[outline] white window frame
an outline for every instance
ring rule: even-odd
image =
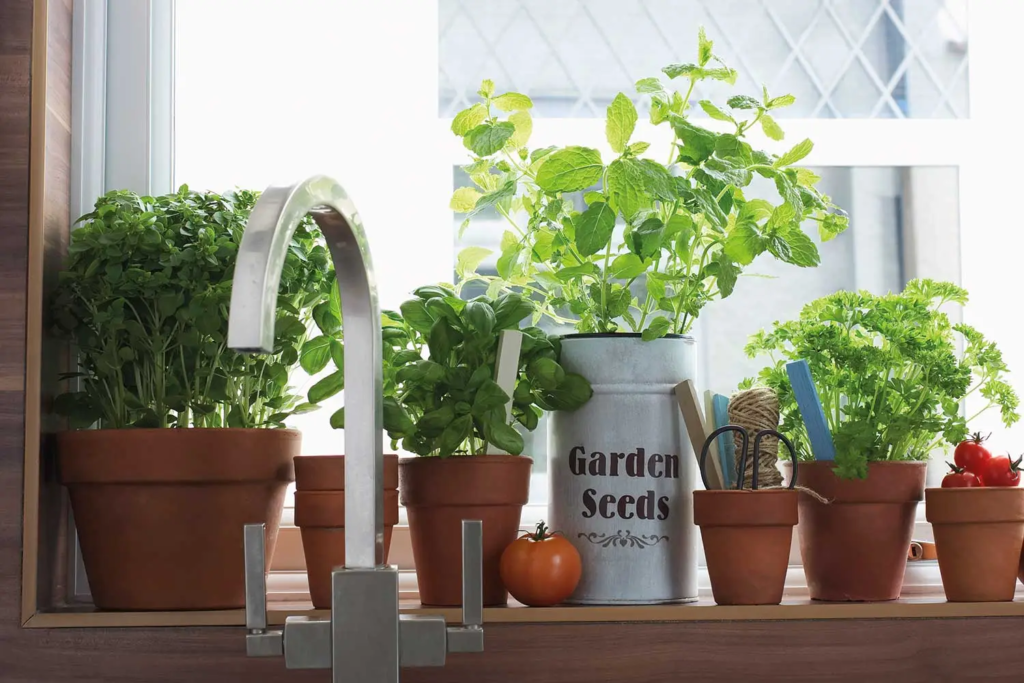
[[[1024,344],[1018,343],[1024,327],[1007,303],[1024,300],[1024,278],[1017,276],[1024,234],[992,195],[1014,179],[1016,160],[1024,157],[1021,136],[1007,133],[1006,116],[1020,97],[1007,83],[1007,59],[1021,50],[1017,27],[1024,23],[1024,4],[1016,0],[973,0],[969,7],[969,118],[950,120],[914,119],[787,119],[787,140],[814,139],[815,149],[805,164],[815,166],[956,167],[959,175],[960,281],[972,296],[963,318],[999,344],[1010,367],[1024,374]],[[450,279],[453,269],[451,214],[447,208],[452,166],[466,162],[465,150],[449,131],[450,119],[437,118],[438,0],[347,1],[353,20],[338,28],[339,44],[353,44],[332,85],[367,89],[394,75],[409,85],[402,113],[356,105],[348,114],[364,126],[411,125],[417,143],[414,154],[403,148],[400,154],[418,159],[416,187],[400,201],[391,201],[387,220],[367,219],[368,234],[377,259],[382,302],[391,307],[423,281]],[[121,186],[148,193],[170,192],[174,169],[173,134],[174,0],[85,0],[75,5],[73,212],[80,216],[103,189]],[[599,148],[608,155],[603,120],[591,119],[536,119],[532,141],[537,146],[570,142]],[[383,65],[360,57],[357,41],[344,41],[344,34],[355,29],[363,41],[376,41],[396,55],[393,63]],[[1024,424],[1005,430],[990,413],[976,427],[994,432],[1000,445],[1024,442]],[[379,152],[389,144],[383,136],[368,135],[364,141],[353,137],[353,160]],[[664,154],[668,142],[665,131],[641,123],[635,136],[652,142],[652,153]],[[909,571],[907,584],[934,585],[937,577]],[[381,182],[379,194],[368,198],[367,206],[379,206],[394,189]],[[786,146],[754,135],[755,143],[780,152]],[[257,83],[255,96],[272,95],[270,84]],[[543,506],[525,511],[524,522],[543,514]],[[412,222],[419,226],[415,235],[394,231]],[[416,268],[400,255],[402,251],[416,253]]]

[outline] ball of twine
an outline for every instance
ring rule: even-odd
[[[771,388],[759,387],[735,393],[730,399],[728,410],[729,423],[742,427],[749,433],[750,439],[747,448],[743,488],[751,487],[754,467],[758,467],[758,488],[770,488],[782,486],[783,476],[776,466],[778,458],[778,438],[769,435],[761,439],[758,463],[753,460],[754,438],[759,431],[767,429],[776,430],[779,424],[780,412],[778,397]],[[735,468],[737,472],[743,455],[742,435],[735,432],[734,439],[736,454]]]

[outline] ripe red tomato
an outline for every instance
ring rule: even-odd
[[[948,463],[951,468],[951,472],[946,474],[941,484],[941,488],[974,487],[982,487],[984,484],[979,476],[962,468],[952,463]]]
[[[954,462],[956,466],[980,476],[984,473],[987,463],[993,456],[982,444],[989,436],[982,436],[980,432],[976,432],[968,439],[957,445],[954,454]]]
[[[549,606],[557,604],[569,597],[575,589],[580,579],[582,571],[580,555],[573,545],[564,537],[550,533],[544,522],[539,522],[536,532],[524,535],[512,543],[503,553],[500,564],[500,574],[503,582],[511,595],[521,603],[531,606]]]
[[[984,486],[997,486],[1014,487],[1020,485],[1021,475],[1021,464],[1024,460],[1024,456],[1012,461],[1009,455],[993,456],[988,462],[984,471],[981,476]]]

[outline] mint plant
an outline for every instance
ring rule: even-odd
[[[757,125],[772,140],[782,140],[783,132],[771,113],[796,101],[790,94],[772,98],[765,87],[761,98],[733,95],[722,107],[703,99],[698,106],[723,127],[723,133],[693,123],[690,98],[696,84],[707,79],[734,83],[737,74],[713,54],[713,44],[700,29],[696,63],[665,66],[664,75],[685,85],[685,95],[655,77],[638,81],[637,91],[650,97],[650,122],[672,129],[671,153],[664,163],[642,156],[650,148],[647,142],[633,140],[639,115],[631,99],[620,92],[607,108],[606,140],[616,156],[606,163],[598,149],[576,146],[529,149],[532,100],[520,93],[495,94],[492,81],[483,81],[479,102],[455,116],[451,129],[471,152],[472,161],[464,168],[474,185],[456,189],[450,207],[466,214],[463,231],[482,210],[492,208],[507,221],[495,277],[475,272],[489,251],[479,247],[466,248],[458,258],[459,283],[486,282],[489,295],[519,291],[535,300],[538,314],[574,324],[579,332],[641,331],[645,340],[690,330],[704,306],[715,298],[730,296],[743,269],[762,253],[803,268],[819,265],[818,247],[800,226],[813,220],[823,241],[831,239],[847,228],[847,216],[815,187],[820,177],[796,165],[812,151],[813,143],[805,139],[780,156],[754,149],[744,138]],[[748,199],[744,192],[756,175],[773,181],[778,200]],[[583,191],[584,210],[579,210],[571,195]]]
[[[750,357],[768,356],[772,361],[755,379],[747,379],[740,388],[748,388],[756,383],[775,389],[781,403],[781,432],[791,439],[801,460],[813,460],[805,428],[784,366],[790,360],[806,359],[817,388],[836,449],[836,473],[843,478],[866,478],[868,462],[884,461],[925,460],[938,448],[963,441],[968,433],[968,424],[988,409],[997,408],[1006,427],[1018,421],[1019,398],[1006,380],[1007,367],[998,348],[977,330],[965,324],[953,325],[941,307],[948,303],[967,304],[967,292],[953,284],[924,279],[909,282],[902,293],[878,296],[867,293],[839,292],[806,304],[798,320],[776,324],[773,330],[754,334],[745,350]],[[976,392],[987,401],[980,411],[966,418],[961,413],[961,400]],[[963,354],[957,354],[958,341],[963,343]]]
[[[274,353],[267,355],[239,354],[227,348],[226,339],[232,276],[242,231],[259,193],[244,191],[227,193],[197,192],[183,186],[175,193],[159,197],[140,196],[128,191],[111,191],[97,200],[93,211],[79,219],[80,226],[72,232],[68,259],[50,304],[57,335],[74,342],[80,370],[65,377],[79,379],[80,389],[56,397],[54,411],[69,418],[72,427],[83,428],[96,424],[104,428],[149,427],[281,427],[289,415],[311,409],[330,392],[321,391],[304,403],[288,384],[290,370],[298,363],[301,346],[313,321],[325,332],[337,333],[341,324],[334,272],[320,231],[309,216],[296,229],[283,269],[278,300]]]

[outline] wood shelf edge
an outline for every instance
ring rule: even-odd
[[[634,623],[709,621],[776,621],[799,620],[942,619],[993,617],[1024,617],[1024,600],[996,603],[948,603],[937,598],[906,600],[884,603],[812,603],[808,601],[792,601],[779,605],[757,606],[718,606],[708,602],[685,605],[635,606],[604,606],[529,608],[518,606],[484,609],[484,624],[541,624]],[[157,627],[244,626],[244,610],[196,612],[48,612],[35,614],[24,624],[24,628],[134,628]],[[309,609],[307,604],[271,604],[267,618],[271,625],[281,626],[289,616],[328,617],[330,611]],[[452,624],[460,620],[460,610],[452,608],[431,608],[409,601],[402,605],[402,614],[441,615]]]

